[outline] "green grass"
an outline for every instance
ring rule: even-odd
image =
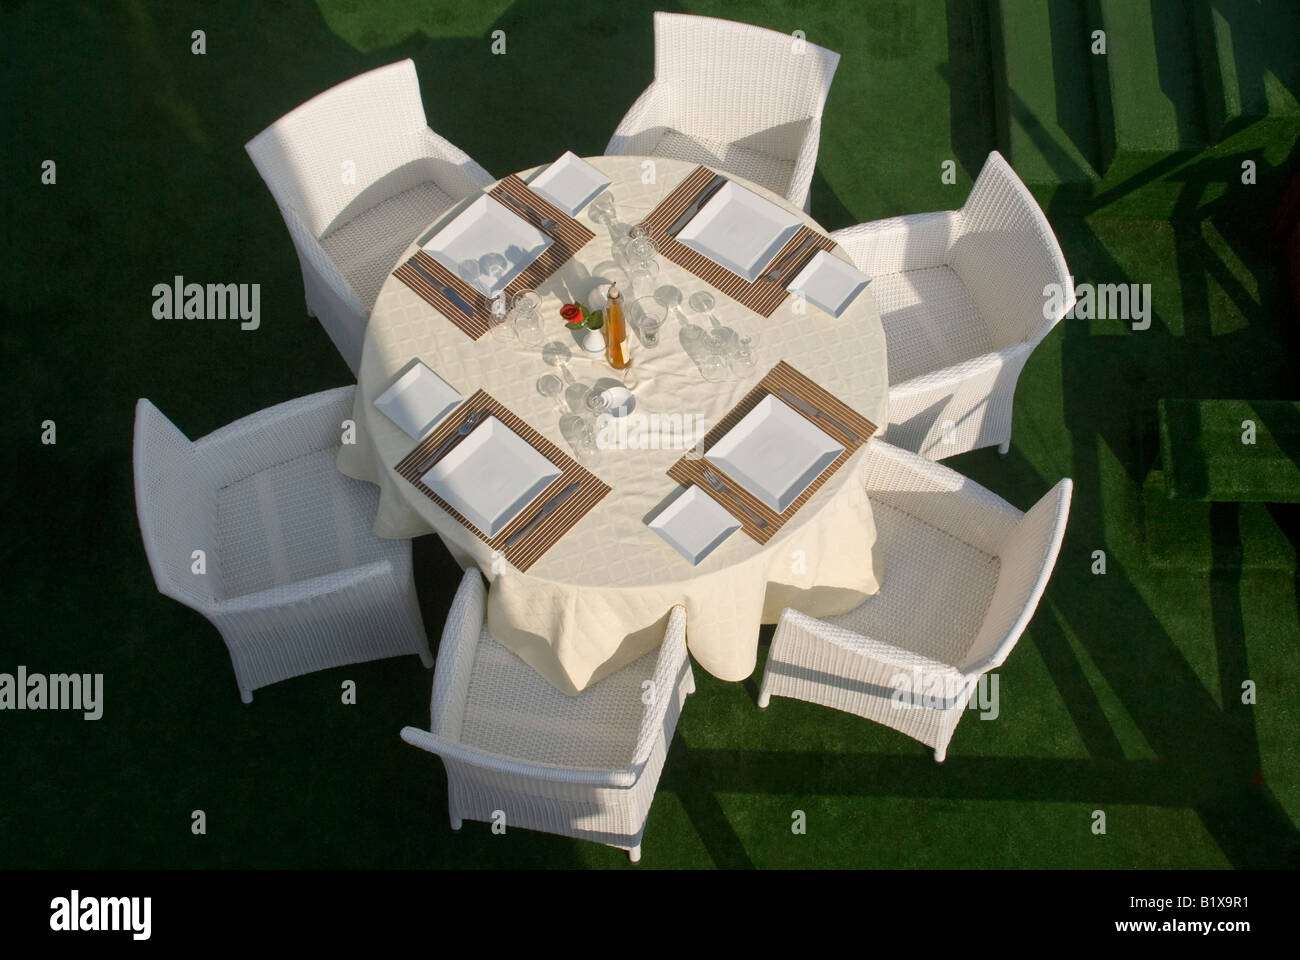
[[[1160,441],[1164,484],[1169,497],[1207,501],[1293,503],[1300,499],[1300,404],[1285,401],[1189,400],[1161,400],[1159,405]]]
[[[192,437],[270,404],[346,382],[349,373],[303,305],[299,266],[277,210],[242,143],[296,104],[357,72],[407,56],[415,58],[431,125],[500,176],[572,150],[595,154],[651,74],[651,4],[386,2],[5,3],[0,86],[7,109],[0,337],[5,363],[3,598],[0,603],[0,670],[104,672],[106,712],[93,724],[70,714],[0,713],[0,867],[628,867],[618,851],[520,830],[495,838],[482,823],[449,833],[441,764],[398,740],[401,725],[426,723],[431,677],[412,657],[329,671],[264,688],[242,706],[221,638],[200,616],[156,593],[136,528],[129,455],[134,400],[146,395]],[[1144,180],[1106,186],[1081,207],[1045,190],[1047,209],[1077,282],[1151,283],[1155,308],[1147,332],[1117,320],[1065,320],[1035,352],[1019,381],[1011,455],[982,450],[948,462],[1023,508],[1067,475],[1076,483],[1069,530],[1043,604],[1000,674],[1001,716],[963,718],[942,766],[918,743],[856,717],[785,699],[757,711],[755,680],[727,684],[698,671],[647,827],[643,867],[1262,867],[1300,864],[1300,656],[1293,507],[1175,502],[1147,487],[1158,457],[1159,398],[1294,399],[1295,312],[1283,295],[1261,227],[1293,162],[1294,141],[1252,127],[1163,173],[1156,195]],[[662,4],[805,33],[844,55],[827,107],[812,213],[829,229],[898,213],[958,206],[997,136],[990,18],[983,2],[768,2]],[[263,327],[247,334],[232,322],[153,320],[151,287],[178,274],[199,282],[260,282]],[[459,572],[433,537],[414,544],[425,621],[435,640]],[[1291,61],[1248,47],[1242,69],[1263,92],[1295,82]],[[1240,157],[1260,160],[1260,185],[1240,185]],[[1263,3],[1280,22],[1295,23],[1295,3]],[[488,32],[507,31],[508,55],[490,55]],[[190,32],[206,30],[207,55],[190,54]],[[339,703],[343,680],[357,681],[357,706]],[[39,184],[44,159],[57,161],[57,185]],[[43,420],[57,421],[57,445],[39,443]],[[957,160],[958,184],[941,183],[940,164]],[[193,810],[207,813],[207,836],[190,833]],[[1107,813],[1107,835],[1091,834],[1093,810]],[[790,832],[793,810],[807,814],[807,835]],[[1254,681],[1258,703],[1242,704],[1242,681]]]

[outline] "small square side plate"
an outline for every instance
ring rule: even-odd
[[[375,406],[413,439],[419,440],[462,400],[462,396],[422,362],[417,362],[374,401]]]
[[[813,257],[787,287],[789,292],[802,294],[806,300],[837,319],[847,307],[870,282],[870,277],[823,249]]]
[[[575,216],[606,187],[611,183],[610,179],[570,151],[566,152],[528,183],[529,188],[571,216]]]
[[[740,522],[716,501],[697,486],[692,485],[686,489],[654,519],[648,523],[649,527],[693,566],[697,565],[741,526]]]

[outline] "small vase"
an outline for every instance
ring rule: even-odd
[[[604,354],[606,343],[603,330],[599,329],[587,329],[581,339],[581,343],[582,349],[586,352],[594,354]]]

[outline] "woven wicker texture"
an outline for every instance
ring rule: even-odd
[[[839,54],[780,32],[714,18],[658,12],[654,14],[655,48],[655,77],[617,127],[605,151],[606,155],[658,155],[707,164],[759,183],[798,206],[805,206],[816,160],[824,105],[839,59]]]
[[[1059,245],[1041,209],[1000,154],[992,152],[961,210],[898,217],[855,226],[832,233],[859,267],[874,277],[872,288],[879,302],[889,350],[891,423],[882,438],[936,460],[984,446],[1009,446],[1015,384],[1031,352],[1073,305],[1073,285]],[[1054,284],[1062,291],[1061,309],[1051,310],[1044,290]]]
[[[241,697],[249,703],[254,689],[291,677],[344,664],[412,653],[432,665],[412,579],[409,541],[380,540],[367,530],[378,500],[373,488],[340,475],[331,465],[338,452],[342,421],[351,417],[354,388],[345,387],[274,406],[191,442],[146,399],[137,403],[133,459],[138,516],[147,556],[160,591],[203,614],[217,627],[229,649]],[[206,572],[193,573],[194,550],[205,552]]]
[[[317,317],[354,373],[359,369],[366,320],[384,278],[404,248],[443,209],[491,184],[494,178],[458,148],[431,131],[427,125],[414,64],[409,59],[373,70],[333,87],[285,115],[246,144],[247,151],[276,200],[296,248],[302,269],[308,313]]]
[[[1002,664],[1032,616],[1056,561],[1067,520],[1072,484],[1062,480],[1024,515],[988,491],[943,466],[878,440],[868,447],[867,485],[886,571],[880,592],[849,613],[818,619],[788,609],[782,614],[764,671],[758,704],[765,707],[773,695],[797,698],[850,712],[889,726],[934,748],[937,761],[944,758],[948,743],[980,675]],[[899,700],[900,692],[935,697],[934,701]]]
[[[685,617],[678,607],[665,616],[662,646],[573,698],[560,693],[493,638],[484,626],[484,588],[477,570],[465,575],[444,629],[431,702],[431,731],[403,728],[403,740],[441,756],[447,769],[451,825],[457,830],[464,819],[491,821],[503,813],[508,830],[519,826],[627,848],[636,861],[645,822],[685,697],[695,690],[685,644]]]

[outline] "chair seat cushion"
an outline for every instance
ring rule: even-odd
[[[322,248],[338,268],[366,308],[372,307],[385,280],[408,245],[434,220],[456,202],[433,182],[423,182],[364,210],[341,225],[331,225],[320,240]]]
[[[629,765],[632,759],[643,711],[641,682],[653,677],[658,651],[652,652],[573,697],[558,690],[512,652],[492,638],[485,627],[477,644],[459,740],[467,745],[523,761],[570,766],[616,769]]]
[[[783,197],[788,193],[794,171],[794,162],[780,159],[770,154],[732,143],[709,140],[669,129],[651,151],[653,155],[703,164],[741,177],[763,186]]]
[[[398,541],[383,542],[370,531],[378,505],[378,488],[349,478],[337,471],[337,447],[290,460],[224,487],[217,492],[217,536],[224,596],[229,598],[292,583],[386,558]]]
[[[950,665],[961,664],[979,631],[992,600],[1000,565],[999,560],[895,507],[873,498],[871,504],[881,555],[882,578],[880,591],[848,613],[821,618],[826,622]]]
[[[942,266],[875,276],[871,285],[880,313],[886,341],[890,385],[897,385],[916,377],[993,351],[992,343],[974,302],[958,275],[949,267]]]

